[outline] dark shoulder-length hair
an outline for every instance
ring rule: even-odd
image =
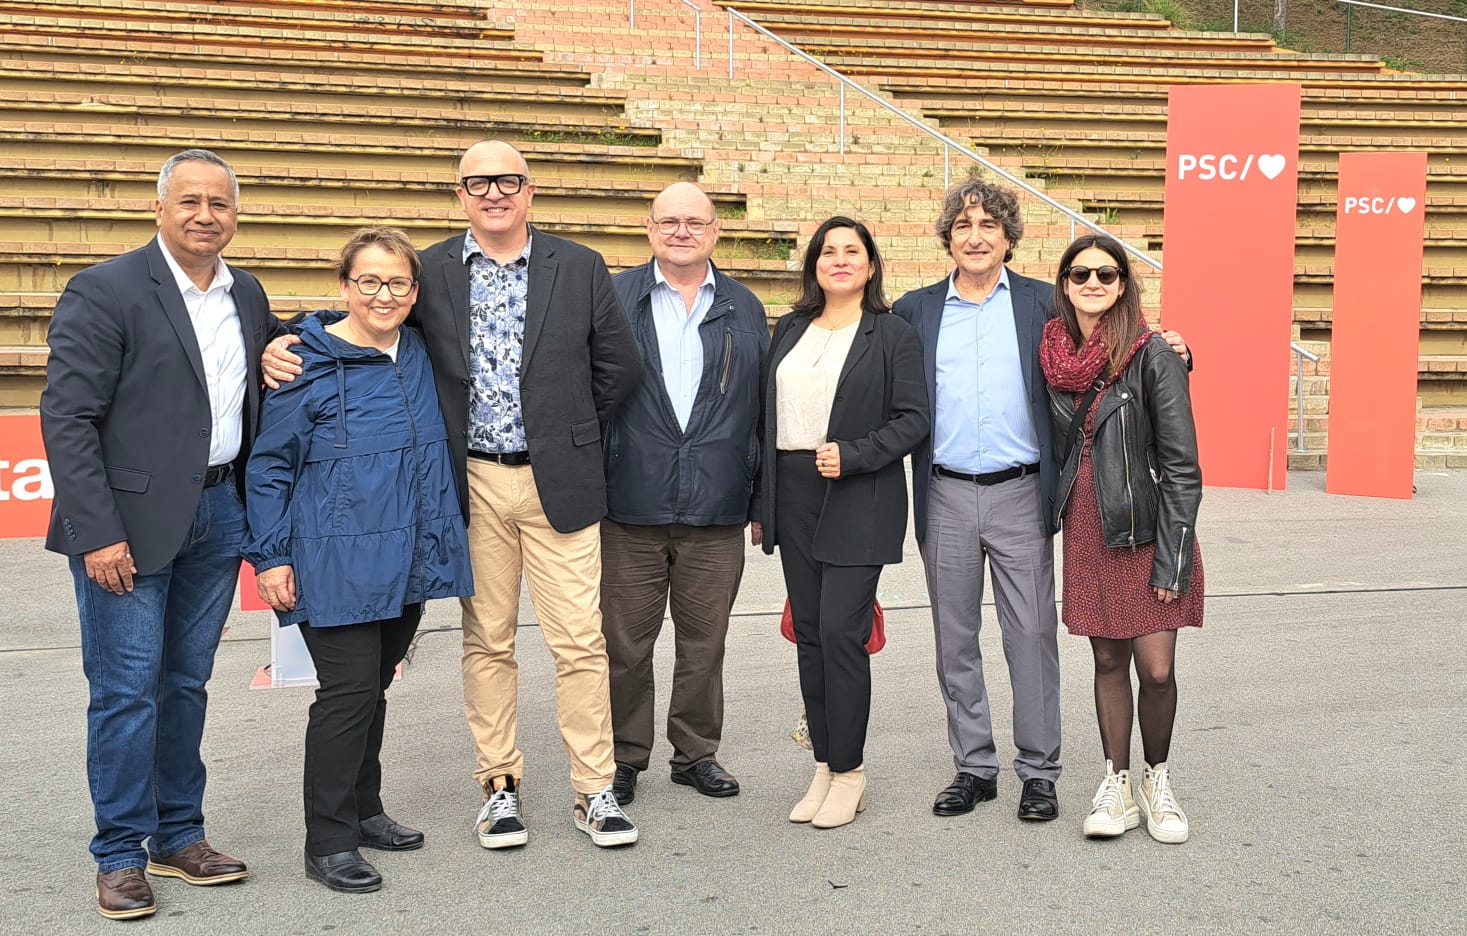
[[[1121,274],[1121,289],[1114,305],[1103,314],[1098,325],[1107,349],[1108,361],[1108,375],[1114,376],[1124,364],[1128,352],[1138,333],[1146,328],[1141,305],[1141,289],[1136,280],[1125,248],[1114,238],[1099,234],[1085,234],[1073,241],[1062,255],[1054,288],[1054,303],[1067,330],[1078,348],[1083,342],[1075,309],[1066,291],[1067,276],[1075,258],[1083,251],[1093,247],[1109,255]]]
[[[800,295],[790,309],[792,313],[814,317],[821,314],[825,306],[825,297],[817,278],[817,266],[829,231],[838,228],[851,228],[856,232],[867,252],[872,274],[865,287],[862,302],[862,312],[875,314],[889,312],[891,307],[885,296],[883,286],[883,264],[874,238],[865,224],[844,216],[835,216],[822,223],[811,238],[803,258]]]

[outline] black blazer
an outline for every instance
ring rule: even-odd
[[[197,513],[210,448],[211,410],[197,338],[172,272],[156,239],[144,246],[72,276],[53,313],[48,335],[47,382],[40,401],[42,433],[56,490],[46,548],[73,556],[126,540],[140,575],[156,573],[176,556]],[[243,471],[258,424],[261,355],[266,344],[284,329],[270,313],[266,296],[256,277],[230,265],[234,281],[232,292],[242,329],[247,375],[240,454],[235,462],[237,484],[243,496]]]
[[[1009,270],[1008,275],[1021,364],[1030,413],[1038,443],[1044,515],[1051,531],[1057,531],[1058,525],[1053,508],[1059,468],[1053,439],[1047,387],[1038,362],[1038,350],[1045,322],[1056,315],[1052,305],[1053,289],[1051,284],[1019,275]],[[923,345],[928,399],[932,410],[936,408],[936,354],[938,335],[951,276],[935,283],[909,292],[894,304],[893,313],[914,325]],[[933,460],[931,436],[913,454],[913,496],[918,542],[925,539]]]
[[[900,563],[907,522],[907,493],[902,458],[923,442],[930,430],[930,409],[924,389],[921,344],[914,330],[893,315],[864,313],[837,383],[827,438],[839,444],[842,477],[827,483],[827,494],[815,534],[813,554],[818,561],[845,566]],[[763,459],[759,477],[758,516],[763,527],[763,549],[770,554],[778,543],[776,374],[779,364],[810,326],[810,317],[787,313],[776,325],[769,353],[761,370]]]
[[[575,532],[601,520],[606,511],[602,437],[615,411],[640,382],[641,358],[603,259],[597,252],[532,227],[524,342],[519,379],[522,412],[533,474],[546,517],[557,532]],[[469,519],[466,460],[470,389],[469,267],[462,258],[465,235],[460,234],[423,250],[419,295],[407,323],[422,330],[431,359],[452,452],[464,518]]]

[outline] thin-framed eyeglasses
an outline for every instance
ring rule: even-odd
[[[363,275],[355,278],[347,277],[348,281],[354,284],[360,293],[364,296],[369,297],[377,295],[385,285],[391,296],[398,298],[404,298],[410,295],[417,283],[415,279],[404,277],[396,277],[386,281],[372,275]]]
[[[668,236],[674,236],[681,227],[685,227],[690,235],[694,237],[702,236],[713,222],[708,220],[698,219],[686,219],[664,218],[665,219],[651,219],[661,235]]]
[[[1101,285],[1108,286],[1113,284],[1123,275],[1120,269],[1114,266],[1106,265],[1097,268],[1075,265],[1068,268],[1064,274],[1072,285],[1079,286],[1085,285],[1090,279],[1093,273]]]
[[[516,173],[491,175],[474,175],[462,177],[458,183],[469,196],[480,197],[487,195],[491,184],[495,186],[503,197],[517,195],[528,181],[527,176]]]

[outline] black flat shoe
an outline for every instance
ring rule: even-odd
[[[997,795],[997,777],[984,779],[968,772],[958,772],[952,783],[937,795],[933,808],[934,815],[947,817],[965,814],[973,810],[978,802],[994,800]]]
[[[1059,811],[1056,789],[1053,781],[1036,778],[1024,781],[1018,812],[1019,819],[1034,821],[1048,821],[1057,818]]]
[[[635,800],[635,791],[639,772],[637,768],[624,764],[617,764],[612,785],[613,795],[619,805],[624,807]]]
[[[387,816],[385,812],[359,821],[359,846],[386,851],[401,851],[414,850],[422,847],[424,843],[424,836],[422,832],[404,826]]]
[[[713,759],[708,759],[681,770],[672,770],[670,779],[677,784],[692,786],[701,794],[712,797],[728,797],[736,795],[740,792],[740,786],[737,780]]]
[[[349,893],[365,893],[379,890],[383,882],[381,876],[374,867],[363,858],[356,849],[350,851],[321,856],[305,855],[305,870],[308,877],[321,883],[332,890]]]

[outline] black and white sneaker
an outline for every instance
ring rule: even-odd
[[[597,847],[612,847],[633,844],[638,840],[638,830],[625,814],[615,797],[612,786],[597,793],[591,794],[577,794],[573,814],[577,828],[587,833]]]
[[[499,849],[526,845],[529,834],[519,815],[518,784],[514,777],[507,775],[493,777],[486,785],[487,800],[478,814],[476,821],[476,830],[481,846],[487,849]]]

